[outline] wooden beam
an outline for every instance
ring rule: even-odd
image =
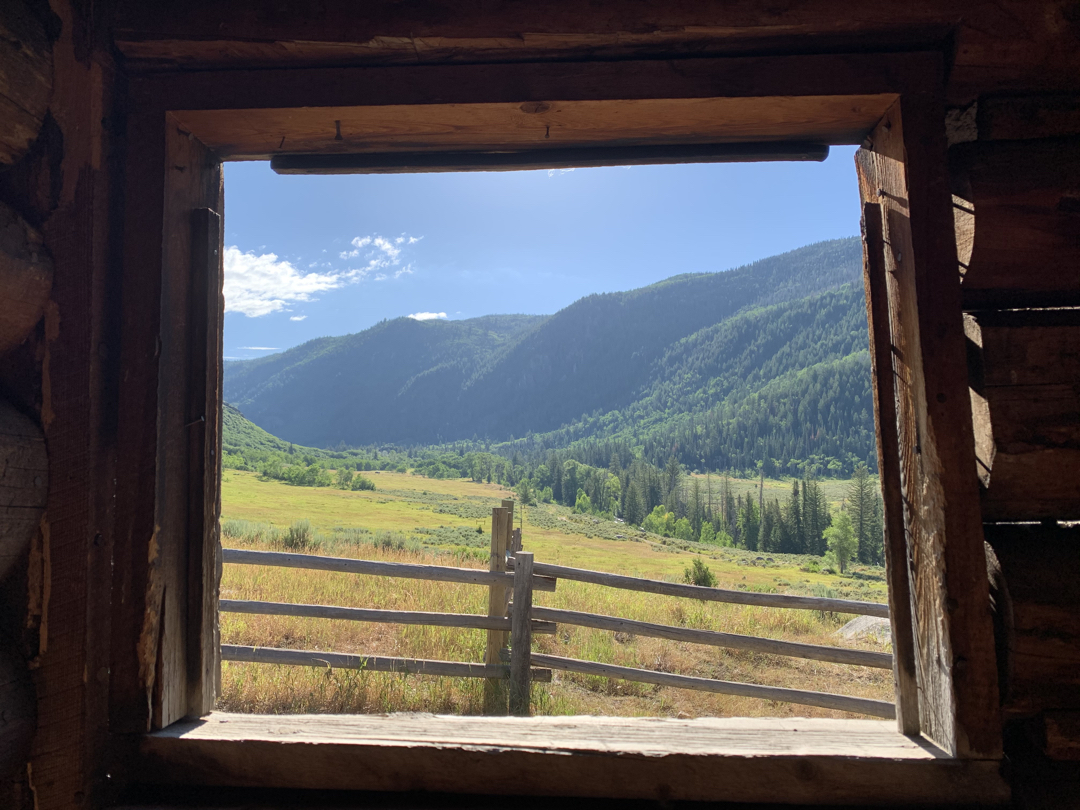
[[[608,573],[545,563],[535,563],[534,570],[540,575],[595,584],[608,587],[701,600],[775,608],[814,610],[861,615],[888,617],[888,605],[861,601],[777,594],[767,594],[689,585]],[[513,567],[513,557],[509,563]]]
[[[309,155],[280,155],[271,159],[271,168],[279,174],[374,174],[418,172],[511,171],[547,168],[581,168],[605,166],[776,161],[822,161],[828,157],[828,146],[810,144],[717,144],[616,147],[587,147],[530,149],[514,152],[499,151],[397,152],[371,154]]]
[[[143,783],[231,785],[246,787],[438,792],[692,801],[872,804],[887,796],[892,803],[1002,805],[1010,796],[996,762],[957,761],[926,740],[899,735],[893,722],[784,718],[704,718],[700,719],[571,717],[509,718],[395,715],[264,716],[214,713],[202,721],[181,723],[141,739],[138,772]]]
[[[441,581],[504,587],[513,587],[513,575],[504,571],[493,571],[418,564],[394,563],[347,558],[327,557],[319,555],[226,548],[222,550],[222,559],[227,564],[263,565],[381,576],[411,578],[432,581]],[[533,586],[536,590],[555,592],[557,582],[551,577],[535,577]]]
[[[529,717],[531,705],[531,656],[533,616],[532,593],[531,583],[533,574],[533,553],[518,551],[513,591],[514,609],[512,616],[509,709],[511,715]]]
[[[511,630],[511,619],[504,617],[500,618],[483,615],[373,609],[320,605],[240,600],[220,600],[220,611],[225,612],[258,615],[270,615],[339,620],[481,629]],[[555,634],[556,623],[549,621],[532,621],[532,632],[542,634]]]
[[[545,619],[553,623],[580,626],[676,641],[752,651],[764,654],[789,656],[833,663],[889,669],[893,666],[891,654],[800,643],[706,630],[670,626],[584,612],[540,607],[534,607],[531,614],[538,619]]]
[[[492,508],[489,568],[489,573],[506,576],[507,562],[506,554],[513,514],[509,507]],[[505,714],[508,708],[506,687],[500,680],[489,678],[484,684],[484,714]],[[510,581],[505,584],[499,582],[489,585],[488,616],[505,619],[513,578],[510,574]],[[490,666],[501,665],[501,651],[507,645],[509,633],[502,630],[488,630],[484,662]]]
[[[221,656],[223,661],[315,667],[329,670],[335,668],[414,675],[453,677],[469,677],[504,680],[509,676],[510,667],[500,663],[494,665],[356,654],[229,645],[221,645]],[[551,682],[550,670],[538,670],[531,676],[539,682]]]
[[[875,413],[876,443],[883,501],[884,547],[893,651],[892,661],[898,726],[902,733],[915,735],[920,732],[917,678],[911,596],[910,561],[904,525],[902,468],[897,428],[896,383],[893,361],[882,213],[882,205],[877,202],[864,202],[862,221],[864,264],[864,285],[870,338],[872,387]]]

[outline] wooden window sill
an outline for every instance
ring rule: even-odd
[[[213,713],[200,720],[180,722],[141,738],[142,780],[148,783],[336,790],[399,791],[735,802],[1000,804],[1010,799],[997,760],[955,760],[926,739],[904,737],[891,721],[759,718],[705,718],[696,720],[584,717],[497,718],[420,715],[254,715]]]

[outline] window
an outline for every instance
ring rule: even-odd
[[[151,74],[131,80],[136,113],[129,119],[125,279],[133,301],[160,301],[160,319],[125,324],[125,344],[133,348],[126,403],[156,415],[156,434],[135,435],[129,463],[154,473],[141,487],[131,517],[139,538],[126,560],[136,594],[119,631],[132,634],[135,655],[114,660],[114,701],[130,730],[162,729],[141,740],[149,781],[390,790],[537,793],[696,800],[860,800],[890,789],[897,800],[1000,800],[996,676],[985,577],[973,455],[952,221],[943,169],[940,57],[927,55],[765,57],[564,65],[510,65]],[[561,115],[574,133],[566,144],[602,165],[606,148],[685,149],[705,144],[869,142],[859,162],[866,217],[871,294],[873,328],[894,365],[896,418],[878,421],[879,436],[895,435],[895,504],[903,504],[902,564],[890,566],[892,580],[912,584],[913,666],[901,675],[919,686],[901,691],[904,730],[922,729],[937,744],[905,738],[888,723],[792,728],[758,721],[722,720],[699,732],[669,727],[651,737],[646,724],[552,720],[537,721],[457,718],[389,728],[368,717],[335,723],[305,717],[253,726],[226,718],[183,723],[211,708],[216,665],[214,632],[220,427],[219,218],[222,190],[219,160],[309,154],[303,161],[406,161],[411,152],[428,161],[487,160],[543,160],[519,129],[505,124],[512,109],[530,115]],[[381,115],[398,122],[408,141],[351,135]],[[433,124],[457,114],[463,125],[448,133]]]

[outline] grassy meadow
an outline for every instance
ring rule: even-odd
[[[509,492],[500,486],[387,472],[364,473],[377,484],[375,492],[299,487],[275,481],[260,481],[256,474],[229,470],[222,476],[223,543],[226,547],[284,550],[289,529],[307,539],[304,552],[356,558],[487,568],[491,511]],[[717,577],[719,587],[885,601],[885,587],[882,569],[858,567],[843,577],[808,570],[811,558],[728,549],[648,535],[616,521],[572,513],[568,508],[549,504],[517,510],[515,523],[523,528],[524,547],[540,561],[676,581],[695,557],[703,559]],[[484,681],[227,662],[223,664],[221,710],[271,713],[428,711],[442,713],[481,713]],[[892,699],[892,678],[889,671],[758,654],[560,625],[557,634],[533,637],[537,652],[695,676]],[[486,613],[486,587],[280,568],[227,565],[222,579],[222,598],[467,613]],[[700,602],[560,581],[556,593],[535,593],[535,604],[682,626],[839,646],[835,633],[851,616]],[[485,631],[224,613],[221,617],[222,643],[462,661],[483,661]],[[556,672],[552,683],[534,685],[533,706],[536,714],[594,714],[640,716],[846,716],[829,710]],[[870,639],[844,645],[881,651],[889,649]],[[777,494],[791,484],[766,481],[766,495]]]

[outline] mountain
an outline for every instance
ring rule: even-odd
[[[860,279],[861,252],[857,238],[818,243],[726,272],[685,274],[636,290],[587,296],[551,316],[502,315],[459,321],[392,320],[350,336],[318,339],[265,359],[225,363],[225,396],[255,423],[285,440],[307,445],[427,444],[475,438],[497,442],[528,436],[554,447],[591,437],[622,436],[653,455],[683,455],[691,466],[716,460],[766,453],[783,462],[810,455],[872,461],[873,452],[865,312]]]

